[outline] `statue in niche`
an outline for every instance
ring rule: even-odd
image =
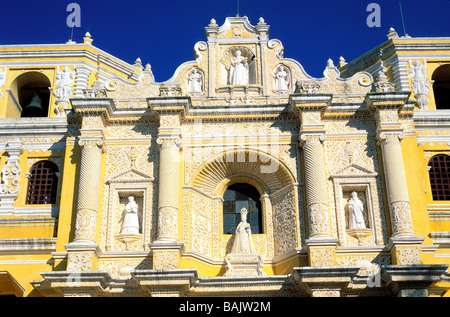
[[[274,78],[275,90],[280,91],[284,91],[289,90],[290,80],[290,74],[289,70],[286,66],[282,65],[279,65],[275,70],[274,74]]]
[[[231,58],[230,63],[231,61],[230,72],[230,84],[233,85],[248,85],[249,81],[249,69],[247,61],[247,57],[243,57],[241,54],[243,53],[239,50],[235,51],[236,56]]]
[[[133,196],[129,196],[127,205],[125,207],[122,230],[121,229],[121,234],[139,234],[139,226],[138,207],[137,203],[135,201]]]
[[[349,200],[347,205],[348,211],[348,228],[351,229],[366,229],[364,214],[364,206],[362,201],[358,198],[358,194],[356,192],[352,192]]]
[[[191,93],[201,93],[203,90],[203,78],[202,74],[197,68],[193,68],[188,74],[188,91]]]
[[[251,229],[250,225],[247,221],[247,216],[248,210],[242,207],[240,214],[241,214],[241,221],[238,225],[236,229],[235,238],[231,252],[233,254],[255,254],[256,250],[253,244],[251,234]]]

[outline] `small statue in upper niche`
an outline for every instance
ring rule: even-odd
[[[247,57],[243,57],[241,54],[243,53],[239,50],[235,51],[236,56],[232,58],[231,57],[230,63],[231,61],[230,74],[230,84],[233,85],[248,85],[249,81],[249,72],[248,68]]]
[[[289,70],[287,67],[280,65],[282,66],[277,67],[277,68],[274,73],[274,78],[275,90],[280,91],[284,91],[289,90],[290,79],[289,76]]]
[[[358,194],[356,192],[352,192],[351,197],[348,202],[347,206],[348,210],[348,225],[349,229],[364,229],[366,228],[364,216],[364,206],[362,201],[358,198]]]
[[[247,221],[247,215],[248,211],[244,208],[242,208],[240,213],[241,215],[241,221],[238,225],[236,229],[235,238],[233,246],[231,252],[233,254],[255,254],[256,252],[255,248],[252,241],[250,224]]]
[[[138,207],[137,203],[135,201],[133,196],[129,196],[127,205],[125,207],[125,212],[121,234],[139,234],[139,226]]]
[[[199,93],[203,91],[203,78],[202,74],[197,68],[193,68],[188,74],[188,91],[190,92]]]

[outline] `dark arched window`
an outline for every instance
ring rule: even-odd
[[[58,172],[58,167],[53,163],[49,161],[39,161],[33,165],[30,172],[26,204],[52,204],[56,203],[57,190],[58,178],[57,174]]]
[[[251,227],[252,234],[262,233],[262,211],[260,199],[260,194],[256,188],[251,185],[244,183],[235,183],[227,188],[224,194],[223,211],[223,234],[234,234],[237,226],[241,220],[240,212],[242,208],[246,208],[248,212],[247,221]]]
[[[434,98],[435,96],[436,109],[450,109],[450,64],[446,64],[448,65],[443,65],[439,67],[433,72],[432,79],[434,81],[433,86]]]
[[[429,167],[429,172],[430,182],[433,200],[450,200],[450,156],[443,154],[437,154],[431,158],[428,165]]]

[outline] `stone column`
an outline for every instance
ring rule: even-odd
[[[379,143],[382,153],[387,195],[391,217],[392,231],[392,236],[414,236],[410,210],[410,205],[408,193],[402,153],[401,140],[404,136],[402,133],[392,133],[382,132],[379,136]]]
[[[328,211],[327,192],[324,155],[322,142],[325,138],[324,134],[308,135],[303,134],[300,138],[303,149],[305,172],[305,187],[309,229],[309,239],[324,238],[331,238],[330,233],[330,228]]]
[[[324,94],[292,94],[290,97],[291,106],[301,119],[300,140],[300,145],[303,149],[303,153],[305,173],[305,184],[306,210],[308,219],[309,231],[309,237],[306,241],[309,257],[309,266],[331,266],[335,265],[335,251],[338,241],[331,236],[330,216],[328,208],[328,199],[326,173],[323,143],[325,136],[324,124],[322,121],[322,110],[330,104],[332,96]]]
[[[184,248],[183,243],[179,241],[179,217],[181,217],[180,208],[181,203],[180,198],[181,183],[180,176],[180,160],[182,147],[181,130],[181,121],[190,104],[190,98],[181,96],[157,97],[147,99],[149,106],[159,119],[158,137],[156,141],[159,147],[158,199],[158,218],[157,237],[155,242],[150,245],[153,257],[153,268],[158,270],[179,268]]]
[[[81,154],[80,171],[78,191],[77,207],[76,228],[74,242],[78,242],[83,241],[91,243],[95,243],[95,239],[97,215],[99,191],[101,163],[102,155],[104,148],[104,142],[102,138],[98,137],[80,137],[79,145],[81,146]]]
[[[100,249],[96,241],[96,234],[98,211],[102,154],[105,150],[104,140],[103,137],[90,135],[83,136],[83,130],[79,142],[81,149],[80,171],[76,211],[75,236],[73,242],[64,246],[68,252],[68,260],[67,271],[83,271],[96,269]]]
[[[370,108],[374,113],[377,124],[377,138],[382,156],[382,160],[389,212],[390,216],[392,233],[388,247],[390,249],[393,264],[406,265],[416,265],[422,263],[421,254],[421,244],[425,238],[416,236],[413,229],[407,183],[401,141],[405,136],[399,117],[400,112],[403,112],[403,117],[412,116],[412,110],[409,109],[407,102],[409,98],[409,93],[396,92],[370,93],[366,96],[366,102]]]
[[[159,136],[157,140],[160,149],[159,172],[158,210],[158,235],[157,242],[173,242],[178,241],[178,224],[179,202],[179,171],[181,139],[179,136]]]

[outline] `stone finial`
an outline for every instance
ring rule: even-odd
[[[135,61],[133,66],[134,66],[139,69],[141,70],[143,69],[142,62],[140,58],[137,58]]]
[[[387,35],[388,39],[394,38],[398,38],[399,37],[397,33],[393,27],[391,27],[388,34]]]
[[[84,37],[83,39],[83,43],[86,44],[90,44],[88,45],[92,44],[93,40],[90,33],[88,32],[86,32]]]
[[[346,65],[347,64],[345,58],[341,56],[339,60],[339,67],[342,67]]]

